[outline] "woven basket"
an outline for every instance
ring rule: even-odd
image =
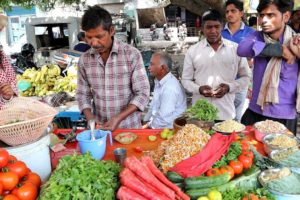
[[[53,108],[43,103],[38,101],[31,98],[21,97],[16,97],[11,101],[3,106],[0,111],[0,139],[4,142],[9,145],[14,146],[31,142],[36,140],[41,137],[44,132],[55,116],[58,112]]]

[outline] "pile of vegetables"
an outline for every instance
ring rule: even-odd
[[[121,200],[136,199],[143,200],[162,199],[160,200],[169,199],[175,199],[175,197],[185,200],[189,200],[190,198],[182,192],[180,188],[167,179],[164,175],[155,165],[153,161],[150,157],[144,156],[139,160],[134,156],[126,158],[125,163],[125,167],[120,174],[120,179],[122,186],[118,189],[117,197]]]
[[[17,160],[14,156],[9,154],[5,149],[0,148],[0,166],[1,170],[0,175],[0,199],[7,200],[11,199],[24,200],[34,200],[37,198],[39,189],[41,184],[41,180],[39,175],[33,172],[28,168],[24,162]]]
[[[189,118],[191,119],[195,119],[203,121],[213,121],[217,119],[218,109],[213,105],[206,100],[204,99],[200,99],[191,107],[187,109],[186,113]]]
[[[250,147],[247,141],[245,140],[240,140],[242,141],[237,141],[232,143],[227,153],[228,154],[223,155],[220,160],[216,162],[213,166],[213,168],[209,169],[206,173],[207,176],[213,176],[221,174],[225,172],[227,172],[231,177],[232,178],[236,175],[240,175],[243,171],[248,170],[251,168],[254,161],[254,155],[250,149]]]
[[[247,191],[236,188],[229,190],[227,190],[222,193],[222,199],[225,200],[275,200],[275,197],[267,190],[263,188],[253,189],[255,190],[249,190]]]
[[[79,155],[65,156],[61,158],[58,165],[56,169],[52,174],[50,178],[42,187],[40,194],[40,200],[60,199],[71,199],[75,200],[84,199],[107,199],[105,200],[115,199],[115,192],[119,186],[118,175],[120,171],[120,165],[112,161],[101,161],[93,159],[90,154],[85,154],[83,155]]]

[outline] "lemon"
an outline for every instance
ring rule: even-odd
[[[222,194],[217,190],[211,190],[208,194],[209,200],[222,200]]]
[[[156,141],[157,137],[155,135],[151,135],[149,136],[148,137],[149,141],[153,141],[151,142]]]
[[[161,138],[163,139],[167,139],[168,134],[169,136],[169,131],[171,131],[167,128],[163,129],[163,130],[160,134]]]
[[[208,200],[210,199],[206,196],[201,196],[203,197],[200,197],[196,200]]]

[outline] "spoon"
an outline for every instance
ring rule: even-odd
[[[95,128],[95,121],[96,120],[92,119],[90,121],[89,119],[89,124],[91,132],[91,139],[92,141],[95,140],[94,130]]]

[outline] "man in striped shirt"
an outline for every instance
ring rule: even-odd
[[[94,119],[101,123],[103,129],[114,130],[117,128],[141,128],[141,114],[149,100],[150,87],[140,52],[135,48],[114,39],[115,28],[112,25],[112,19],[109,13],[104,9],[98,6],[92,6],[86,11],[82,18],[82,28],[85,32],[86,41],[92,48],[82,55],[79,62],[77,98],[80,110],[85,114],[87,120]]]

